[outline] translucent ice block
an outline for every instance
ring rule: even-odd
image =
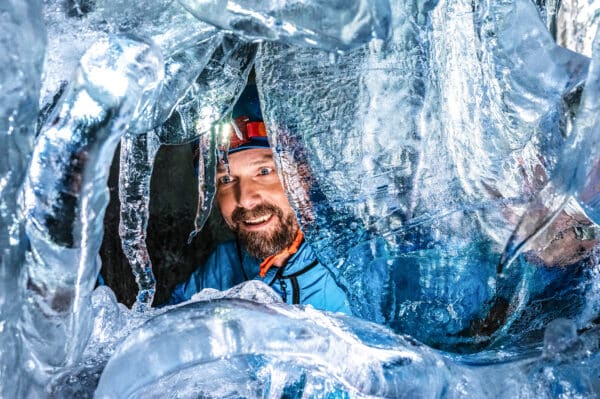
[[[163,75],[163,62],[159,51],[152,43],[126,36],[101,41],[91,47],[82,59],[74,81],[66,91],[41,132],[35,147],[24,188],[24,221],[29,247],[19,288],[25,299],[19,327],[23,340],[22,369],[32,380],[21,379],[22,396],[29,396],[42,387],[46,379],[60,368],[73,363],[79,358],[91,332],[92,317],[89,299],[100,268],[98,252],[101,242],[104,211],[108,203],[107,182],[109,166],[116,146],[128,123],[141,114],[140,110],[158,93]]]
[[[220,28],[237,34],[250,41],[259,39],[276,40],[303,46],[314,47],[330,50],[348,50],[368,42],[374,38],[384,39],[388,37],[390,16],[389,3],[385,0],[368,1],[364,0],[338,0],[323,2],[308,0],[300,1],[296,0],[284,2],[273,0],[236,1],[216,0],[178,0],[182,5],[198,18]]]
[[[287,193],[300,218],[306,234],[325,263],[338,269],[340,280],[348,290],[356,314],[371,320],[387,322],[433,345],[466,345],[474,335],[487,336],[514,319],[529,296],[528,277],[532,271],[527,264],[516,263],[513,271],[499,276],[496,268],[503,249],[526,206],[553,173],[565,142],[573,95],[585,80],[589,59],[557,46],[539,17],[536,6],[526,0],[503,2],[401,2],[392,4],[391,40],[375,42],[343,55],[333,56],[327,52],[276,43],[262,43],[257,60],[257,74],[268,132],[275,145]],[[499,301],[510,303],[506,314],[496,317],[501,322],[485,332],[471,328],[500,308]]]
[[[0,203],[0,397],[16,397],[18,388],[13,379],[19,359],[19,342],[14,323],[19,317],[21,301],[17,288],[18,277],[24,258],[26,243],[24,236],[23,222],[18,213],[18,192],[24,178],[33,147],[33,140],[35,135],[43,57],[46,43],[46,34],[43,24],[41,12],[41,2],[34,0],[11,0],[0,3]]]

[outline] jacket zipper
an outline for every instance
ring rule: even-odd
[[[269,285],[270,286],[277,280],[279,283],[282,293],[282,297],[283,301],[287,303],[287,284],[283,279],[290,279],[292,286],[292,304],[300,304],[300,288],[297,280],[297,276],[301,275],[318,265],[318,260],[315,259],[313,262],[304,268],[297,272],[284,276],[283,274],[284,268],[279,268],[273,279]]]
[[[300,291],[297,279],[294,275],[290,278],[292,285],[292,304],[299,304],[300,302]]]

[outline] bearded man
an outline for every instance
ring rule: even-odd
[[[294,211],[289,203],[279,179],[263,121],[256,87],[248,84],[233,110],[235,127],[232,131],[228,148],[222,150],[217,171],[217,185],[216,200],[224,220],[237,239],[219,244],[206,263],[192,274],[189,280],[176,287],[169,303],[178,303],[189,299],[196,293],[205,288],[224,290],[251,279],[261,280],[270,286],[289,304],[309,304],[318,309],[350,314],[349,303],[344,291],[338,286],[331,272],[319,262],[309,244],[305,241]]]

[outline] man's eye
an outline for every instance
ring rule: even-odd
[[[233,182],[233,178],[229,175],[224,175],[219,178],[219,183],[222,184],[228,184],[232,182]]]
[[[264,167],[265,168],[261,168],[259,174],[262,175],[267,175],[273,172],[273,170],[272,168]]]

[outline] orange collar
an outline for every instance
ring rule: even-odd
[[[291,244],[278,253],[270,256],[264,259],[260,266],[260,271],[259,273],[260,277],[265,277],[266,273],[274,264],[276,261],[282,265],[294,254],[298,251],[303,239],[303,232],[299,228],[296,236]]]

